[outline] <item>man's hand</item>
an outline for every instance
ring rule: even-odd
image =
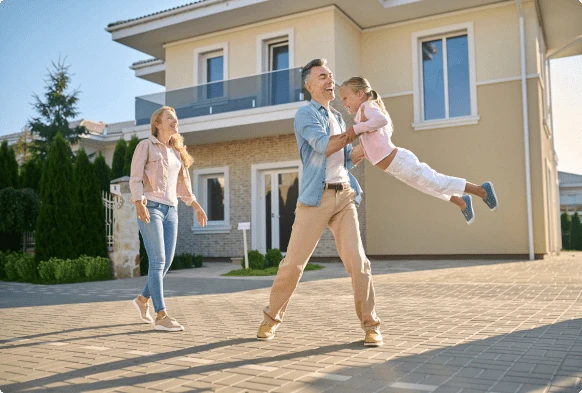
[[[205,227],[207,223],[207,218],[206,214],[202,208],[197,201],[193,201],[191,205],[192,208],[194,209],[197,221],[200,226],[201,227]]]
[[[353,142],[358,136],[355,132],[355,131],[352,125],[351,127],[348,128],[346,132],[347,138],[347,144],[349,144]]]
[[[364,157],[364,150],[361,144],[357,144],[359,145],[353,147],[351,155],[351,159],[355,167]]]

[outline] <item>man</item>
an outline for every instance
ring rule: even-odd
[[[352,279],[356,312],[366,333],[364,346],[379,346],[384,343],[379,329],[380,321],[375,312],[375,298],[370,265],[362,245],[356,208],[361,199],[361,189],[354,176],[347,171],[364,156],[361,148],[352,149],[351,144],[355,134],[351,128],[345,133],[345,124],[340,114],[329,105],[334,98],[335,80],[324,59],[314,59],[302,69],[302,80],[313,99],[297,111],[294,126],[298,147],[303,166],[302,179],[294,222],[286,256],[280,265],[271,290],[269,304],[264,311],[264,319],[257,333],[258,340],[270,340],[274,338],[276,329],[282,321],[287,305],[317,244],[326,226],[330,228],[334,236],[339,255]]]

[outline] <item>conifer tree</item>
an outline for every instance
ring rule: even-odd
[[[74,222],[72,202],[73,182],[73,169],[71,159],[70,149],[63,136],[59,133],[54,139],[45,161],[39,188],[41,205],[35,231],[35,259],[39,262],[55,257],[65,259],[74,258],[76,253],[73,243],[74,235]]]
[[[42,174],[42,165],[39,158],[33,157],[27,160],[21,167],[20,174],[20,188],[29,188],[39,192],[39,185]]]
[[[0,146],[0,190],[7,187],[18,188],[18,164],[16,160],[15,152],[12,148],[8,146],[6,139]]]
[[[582,250],[582,226],[578,212],[575,212],[572,218],[571,230],[570,247],[571,250]]]
[[[69,122],[79,115],[77,108],[79,91],[75,90],[69,93],[67,91],[71,82],[71,75],[69,71],[70,66],[65,65],[64,61],[59,60],[56,64],[52,62],[54,70],[49,70],[45,85],[44,101],[36,94],[33,95],[35,102],[33,105],[39,116],[29,120],[28,125],[33,135],[38,135],[32,142],[31,151],[33,154],[45,158],[52,143],[58,132],[60,133],[69,146],[77,143],[80,135],[87,133],[87,130],[81,126],[70,128]]]
[[[571,219],[568,213],[567,212],[563,212],[561,216],[561,222],[562,244],[562,248],[565,249],[570,249],[570,245],[571,225]]]
[[[74,182],[73,191],[73,214],[75,221],[75,232],[74,245],[76,249],[76,257],[83,255],[94,257],[107,257],[105,225],[105,214],[101,196],[101,186],[95,170],[94,166],[90,161],[84,149],[80,149],[77,153],[73,173]]]
[[[101,189],[103,191],[110,192],[110,182],[111,170],[107,164],[100,150],[96,159],[95,157],[94,165],[97,176],[98,177]]]
[[[113,156],[111,174],[110,181],[124,176],[125,155],[127,150],[127,145],[125,140],[121,139],[117,142]]]

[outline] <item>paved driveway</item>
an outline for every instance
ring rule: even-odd
[[[273,278],[226,278],[219,275],[234,267],[227,263],[209,263],[206,268],[170,272],[165,281],[168,311],[187,328],[183,333],[161,333],[138,321],[129,301],[141,290],[146,278],[54,286],[42,286],[0,282],[0,305],[3,317],[0,332],[0,391],[7,393],[24,391],[63,392],[128,392],[151,391],[184,392],[410,392],[580,392],[582,388],[582,254],[564,253],[558,258],[536,261],[373,261],[378,314],[383,320],[384,347],[365,348],[354,309],[350,281],[340,263],[327,263],[325,269],[306,272],[289,306],[286,318],[272,343],[254,340]]]

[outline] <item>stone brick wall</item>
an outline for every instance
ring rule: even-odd
[[[192,209],[180,203],[179,210],[179,233],[176,253],[190,253],[201,254],[208,257],[233,257],[242,256],[243,250],[242,231],[237,230],[238,222],[251,222],[251,164],[257,164],[299,160],[295,135],[287,135],[203,145],[190,146],[189,150],[195,160],[190,170],[207,168],[220,167],[228,167],[230,182],[230,223],[232,227],[230,233],[210,234],[196,234],[192,233],[193,218]],[[337,257],[334,239],[330,231],[326,229],[314,253],[315,257]],[[358,209],[363,239],[365,239],[365,219],[363,205]],[[363,164],[353,171],[363,186]],[[251,232],[247,232],[248,243],[251,248]]]

